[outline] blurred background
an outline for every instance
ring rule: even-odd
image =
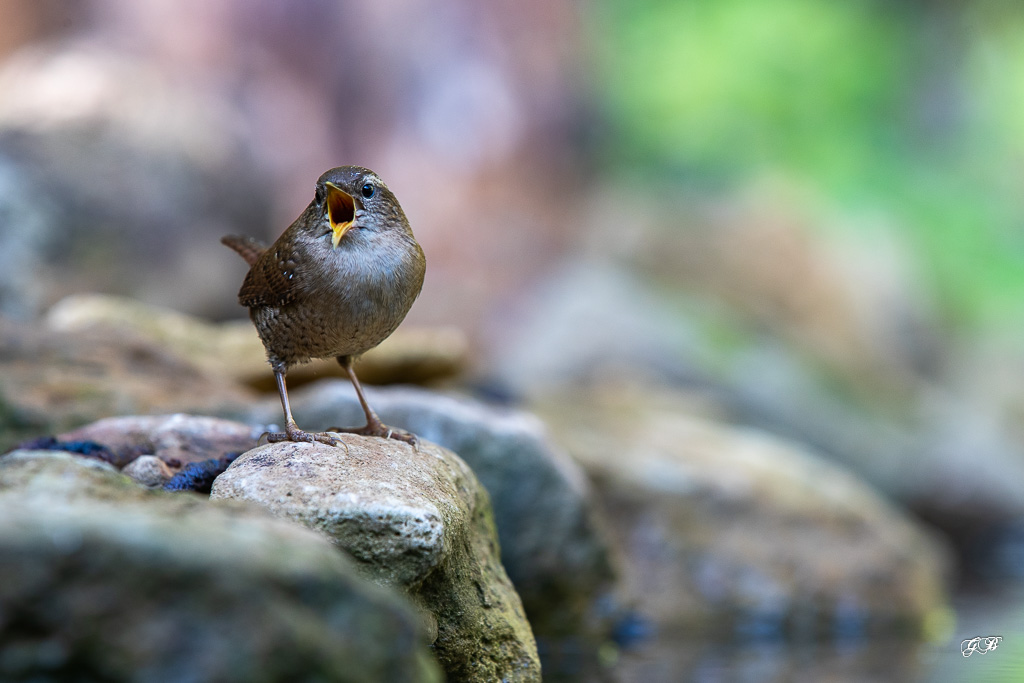
[[[670,389],[721,421],[758,428],[806,445],[853,472],[949,546],[955,614],[913,672],[927,680],[978,679],[999,653],[950,673],[961,637],[1003,635],[1007,649],[1024,638],[1024,380],[1024,6],[1000,1],[742,0],[330,2],[326,0],[0,0],[0,312],[10,319],[33,320],[69,293],[121,294],[216,321],[246,316],[235,299],[246,265],[217,241],[228,232],[274,239],[308,204],[316,178],[328,167],[354,163],[375,169],[398,195],[428,258],[427,280],[408,324],[456,326],[466,334],[470,356],[460,382],[480,395],[541,409],[573,387],[636,393]],[[768,678],[703,678],[690,671],[670,680],[763,680]]]

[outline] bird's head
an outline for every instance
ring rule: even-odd
[[[326,228],[324,235],[330,234],[333,248],[337,249],[343,238],[352,230],[360,230],[372,233],[394,228],[408,229],[408,224],[396,198],[383,181],[371,170],[356,166],[343,166],[326,171],[318,180],[314,202]]]

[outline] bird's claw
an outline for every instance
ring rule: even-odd
[[[352,428],[332,427],[329,431],[334,432],[355,434],[365,436],[373,436],[402,441],[408,443],[415,448],[417,447],[419,440],[415,434],[399,429],[390,427],[381,423],[374,424],[370,423],[362,427]]]
[[[268,443],[273,443],[289,441],[294,442],[305,442],[312,443],[317,442],[336,447],[340,445],[345,446],[347,451],[347,446],[342,440],[328,432],[305,432],[293,424],[287,424],[285,428],[286,432],[268,433],[264,433]]]

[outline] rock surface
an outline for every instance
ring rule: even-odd
[[[173,473],[163,460],[154,455],[142,455],[131,462],[122,469],[122,473],[144,486],[153,488],[162,486],[173,477]]]
[[[802,246],[794,233],[773,244],[768,231],[739,222],[724,230],[665,231],[660,239],[634,215],[626,228],[616,208],[608,206],[592,235],[602,246],[613,233],[616,248],[625,249],[639,269],[626,268],[621,260],[581,256],[523,290],[518,315],[499,316],[489,337],[496,342],[483,363],[500,383],[528,401],[556,401],[567,388],[617,375],[692,392],[730,422],[758,428],[806,445],[851,472],[952,539],[965,574],[1021,577],[1024,571],[994,559],[1024,554],[1024,541],[1017,531],[1024,523],[1024,401],[1011,398],[1019,391],[1020,354],[1005,345],[1013,336],[962,343],[938,336],[926,310],[918,309],[896,285],[907,273],[890,280],[847,275],[814,264],[823,244],[814,240]],[[681,287],[684,269],[706,283],[740,288],[718,299]],[[886,270],[893,253],[879,244],[860,265]],[[701,242],[718,242],[732,233],[738,250],[721,263],[723,242],[708,254],[698,248]],[[781,250],[794,256],[775,262],[765,256]],[[782,278],[772,285],[766,275],[774,268]],[[856,309],[866,316],[857,323]]]
[[[234,384],[207,375],[190,362],[149,341],[122,331],[116,332],[97,330],[62,333],[47,330],[33,324],[16,323],[0,317],[0,439],[0,451],[29,438],[64,432],[97,419],[114,415],[183,412],[224,416],[241,415],[254,398],[252,392]]]
[[[307,443],[268,444],[243,454],[215,481],[211,498],[245,500],[259,505],[278,515],[324,532],[353,557],[360,568],[379,583],[404,590],[422,611],[429,629],[435,633],[434,650],[450,681],[540,681],[540,669],[533,637],[519,598],[502,568],[488,496],[467,465],[451,452],[422,440],[416,449],[401,442],[345,434],[343,448]]]
[[[262,344],[248,319],[215,324],[169,309],[148,305],[128,298],[90,294],[69,296],[56,304],[47,314],[47,325],[55,331],[68,332],[99,329],[114,332],[119,331],[148,340],[183,358],[187,358],[212,377],[223,377],[268,391],[277,391]],[[449,378],[461,372],[465,365],[467,341],[464,333],[456,328],[403,326],[381,344],[364,355],[360,367],[360,377],[365,383],[424,382]],[[296,387],[311,380],[330,376],[345,377],[344,372],[334,359],[321,359],[294,368],[288,373],[289,387]]]
[[[396,595],[362,579],[348,561],[320,535],[239,505],[212,504],[199,498],[144,490],[103,462],[62,453],[19,450],[0,458],[0,676],[3,680],[244,681],[316,680],[361,683],[441,680],[414,612]]]
[[[118,460],[130,462],[140,455],[155,455],[175,472],[187,464],[223,457],[228,454],[246,451],[254,447],[264,430],[241,423],[213,417],[179,414],[170,415],[130,416],[107,418],[59,435],[59,441],[88,441],[101,444],[118,456]]]
[[[521,411],[491,407],[471,399],[414,388],[396,387],[381,389],[367,388],[368,400],[387,424],[403,428],[457,453],[470,467],[489,492],[501,543],[503,563],[522,600],[536,636],[564,636],[603,628],[596,604],[611,590],[613,576],[606,532],[596,514],[591,488],[579,466],[552,444],[542,423],[535,417]],[[292,405],[302,424],[317,429],[363,422],[363,414],[350,383],[325,381],[292,394]],[[279,419],[280,407],[267,402],[256,417],[263,422]]]
[[[44,263],[45,246],[52,238],[55,226],[47,203],[38,201],[38,195],[17,164],[0,152],[0,214],[5,218],[0,225],[0,242],[5,246],[0,253],[0,314],[22,320],[29,319],[37,314],[45,296],[49,283],[39,275]]]
[[[675,395],[618,386],[614,391],[591,391],[565,397],[543,409],[555,433],[593,479],[623,553],[623,574],[627,597],[635,600],[641,614],[661,626],[740,635],[840,636],[895,629],[920,633],[946,611],[944,581],[948,558],[936,541],[851,475],[792,445],[757,432],[740,430],[690,415]]]

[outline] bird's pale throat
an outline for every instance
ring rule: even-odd
[[[333,234],[332,241],[333,248],[337,248],[343,236],[353,225],[355,214],[355,199],[333,183],[326,182],[327,202],[328,215]]]

